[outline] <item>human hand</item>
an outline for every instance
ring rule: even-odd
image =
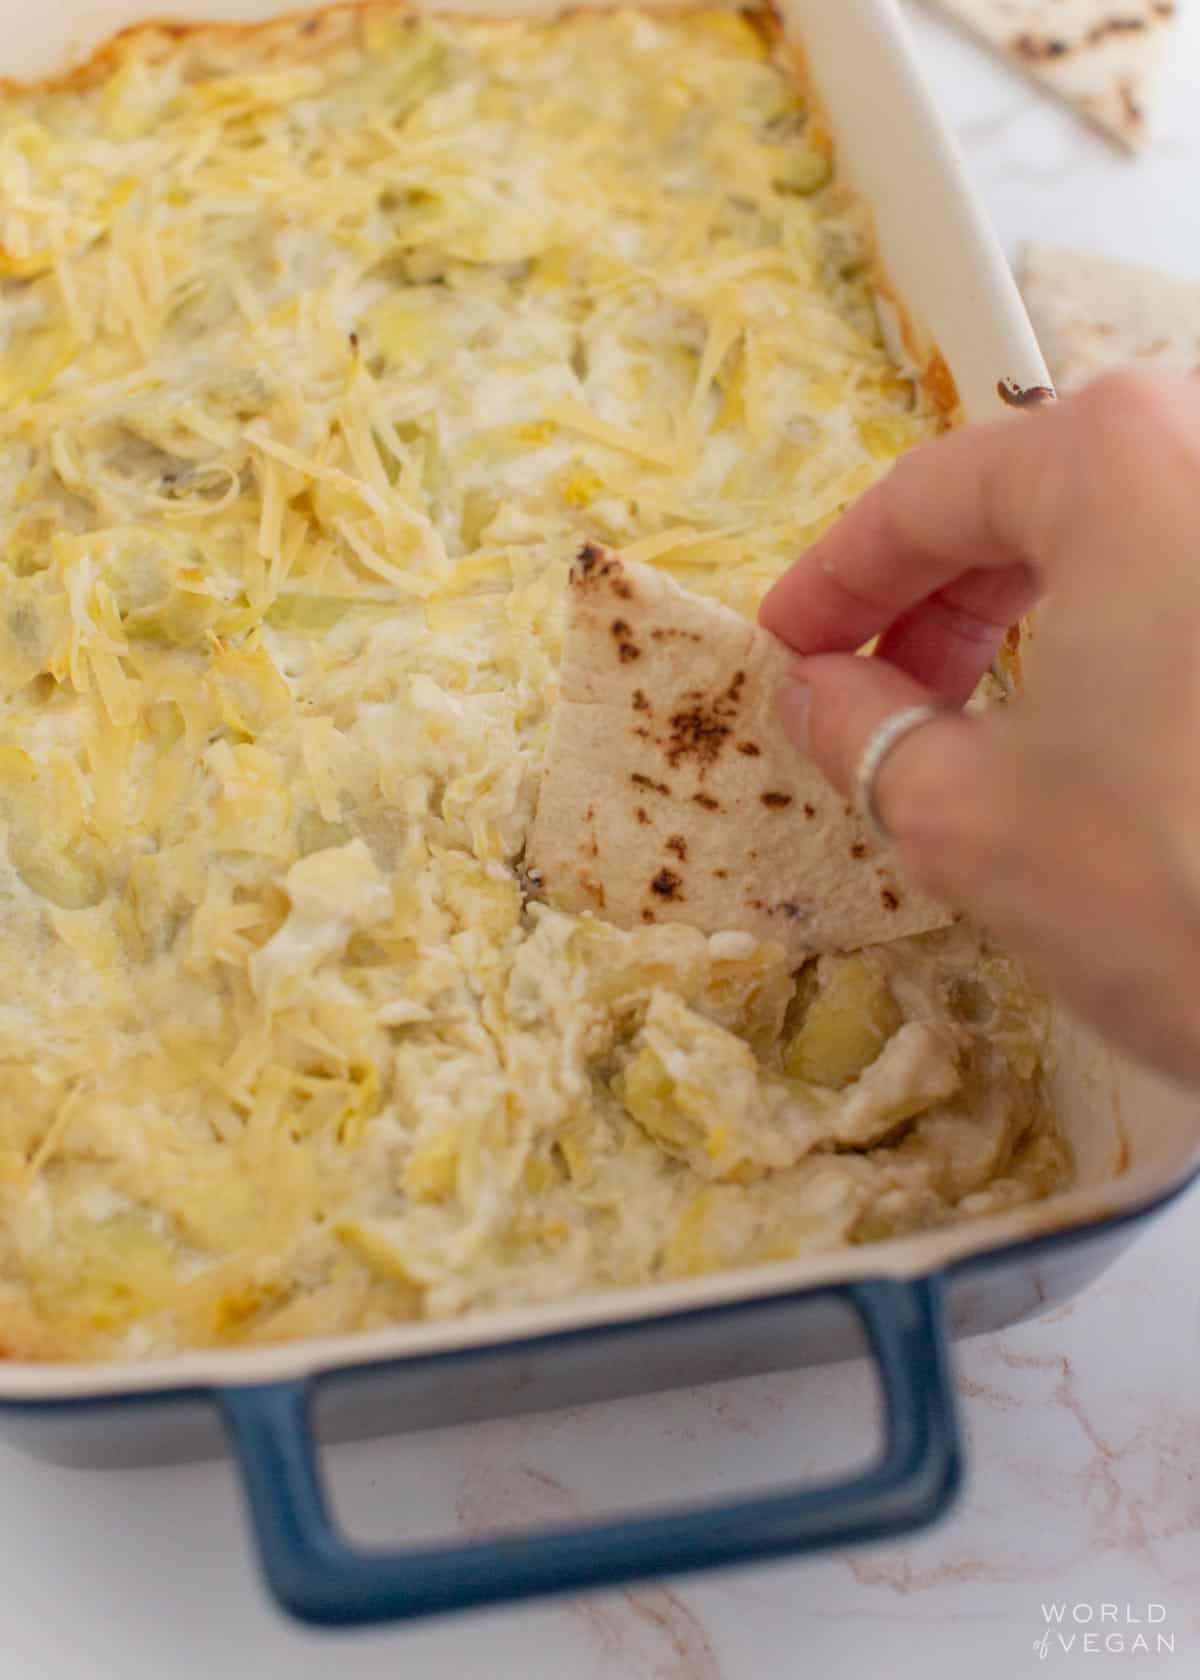
[[[875,805],[912,879],[993,932],[1107,1035],[1169,1072],[1200,1083],[1200,380],[1122,372],[1038,412],[951,434],[907,456],[774,586],[761,607],[760,622],[803,656],[780,702],[792,737],[848,796],[863,749],[884,718],[911,705],[943,702],[948,711],[905,736],[885,757],[875,784]],[[958,713],[1014,622],[1041,600],[1023,696],[977,717]],[[850,656],[878,633],[874,658]]]

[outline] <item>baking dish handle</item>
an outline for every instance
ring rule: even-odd
[[[409,1619],[466,1608],[879,1540],[911,1531],[937,1518],[952,1501],[959,1481],[960,1457],[953,1388],[937,1279],[860,1281],[833,1291],[847,1298],[862,1318],[881,1374],[885,1412],[882,1453],[869,1468],[841,1481],[683,1507],[656,1514],[544,1530],[532,1534],[387,1552],[355,1549],[337,1530],[324,1495],[310,1413],[310,1383],[302,1380],[222,1389],[219,1394],[240,1466],[265,1575],[280,1605],[302,1620],[329,1626]]]

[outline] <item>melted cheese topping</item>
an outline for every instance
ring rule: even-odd
[[[776,949],[675,927],[624,932],[525,903],[519,869],[554,692],[566,566],[583,539],[597,536],[750,613],[769,580],[935,420],[887,358],[871,308],[861,230],[830,182],[830,151],[764,33],[732,14],[578,16],[550,25],[415,21],[385,7],[245,36],[144,32],[121,43],[91,85],[10,96],[0,112],[0,818],[0,1344],[14,1355],[95,1357],[332,1331],[771,1259],[938,1222],[1047,1193],[1066,1163],[1039,1101],[1039,1018],[1011,967],[962,930],[809,972],[798,990]]]

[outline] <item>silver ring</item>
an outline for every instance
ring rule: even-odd
[[[890,846],[893,838],[883,822],[875,803],[875,785],[884,761],[899,742],[916,729],[942,716],[943,709],[931,704],[923,704],[903,709],[885,718],[871,735],[860,757],[855,774],[855,792],[858,815],[879,846]]]

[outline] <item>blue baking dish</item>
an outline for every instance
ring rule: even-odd
[[[437,1324],[404,1325],[362,1336],[100,1366],[0,1363],[0,1431],[18,1446],[56,1463],[117,1466],[234,1452],[267,1580],[281,1605],[303,1620],[343,1625],[419,1617],[474,1606],[883,1539],[933,1522],[951,1503],[963,1469],[948,1338],[1006,1327],[1078,1292],[1114,1260],[1144,1222],[1200,1174],[1198,1100],[1111,1056],[1064,1017],[1056,1023],[1055,1101],[1076,1159],[1076,1185],[1051,1200],[968,1226],[732,1274]],[[851,1357],[860,1349],[865,1330],[884,1396],[883,1446],[873,1463],[841,1480],[798,1486],[627,1518],[496,1539],[387,1552],[354,1550],[332,1521],[319,1473],[312,1401],[322,1391],[321,1439],[400,1431],[526,1412]],[[1004,414],[998,387],[1046,385],[1047,373],[1002,254],[917,70],[894,0],[779,0],[784,29],[802,51],[837,140],[840,169],[873,210],[880,317],[897,354],[915,373],[953,382],[965,419]],[[144,0],[94,0],[44,9],[0,0],[0,71],[15,77],[45,74],[147,12]],[[259,19],[286,9],[274,0],[171,0],[173,17]],[[498,13],[553,11],[555,0],[493,0]]]
[[[329,1626],[401,1621],[491,1604],[881,1540],[924,1528],[948,1509],[960,1485],[962,1458],[949,1339],[1011,1325],[1075,1294],[1116,1259],[1144,1222],[1200,1175],[1194,1166],[1186,1180],[1136,1211],[965,1255],[936,1273],[910,1278],[866,1276],[851,1282],[757,1293],[741,1300],[383,1359],[368,1356],[282,1377],[247,1367],[240,1382],[177,1383],[33,1400],[0,1400],[0,1433],[27,1452],[56,1463],[118,1465],[207,1455],[220,1450],[222,1424],[238,1464],[267,1583],[280,1604],[301,1620]],[[532,1412],[849,1357],[859,1349],[852,1322],[864,1328],[880,1376],[884,1439],[874,1462],[843,1479],[691,1504],[676,1509],[486,1540],[384,1551],[356,1549],[339,1531],[330,1513],[319,1467],[313,1403],[322,1381],[333,1383],[333,1405],[321,1407],[321,1440],[345,1439]]]

